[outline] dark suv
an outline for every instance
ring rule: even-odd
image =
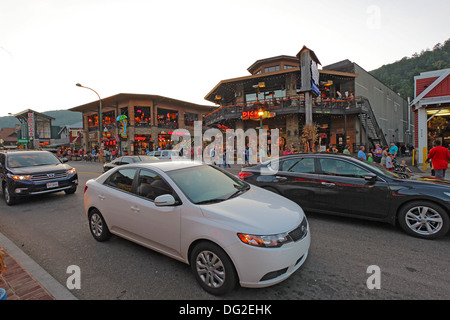
[[[63,191],[68,194],[72,194],[76,191],[78,183],[78,178],[76,169],[65,163],[67,160],[60,160],[52,153],[45,151],[0,151],[0,183],[4,198],[7,205],[11,205],[17,202],[20,197]]]

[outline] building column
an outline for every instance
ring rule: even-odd
[[[418,144],[416,152],[418,153],[418,157],[417,162],[419,165],[423,165],[424,161],[424,156],[426,157],[428,154],[428,141],[427,117],[426,108],[419,106],[416,112],[418,117],[417,125],[416,130],[418,137]]]
[[[293,114],[286,118],[286,142],[287,146],[289,146],[293,145],[295,149],[299,149],[299,123],[298,114]]]

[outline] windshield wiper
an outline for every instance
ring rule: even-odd
[[[221,202],[226,200],[227,199],[215,198],[217,199],[212,199],[200,201],[195,203],[195,204],[199,205],[197,204],[205,204],[216,203]]]
[[[227,199],[230,199],[237,196],[238,195],[245,192],[250,189],[250,185],[244,185],[241,187],[237,185],[234,184],[233,186],[237,189],[237,191],[231,194]]]
[[[194,203],[197,204],[205,204],[216,203],[224,201],[232,198],[235,197],[240,194],[243,193],[251,188],[250,185],[244,185],[241,187],[235,184],[233,186],[238,190],[232,193],[232,194],[225,198],[217,198],[206,200],[201,201]]]

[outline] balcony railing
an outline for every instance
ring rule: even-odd
[[[304,113],[305,101],[303,96],[293,96],[293,97],[282,99],[277,99],[262,101],[255,101],[241,104],[237,104],[222,106],[205,116],[204,121],[205,125],[210,125],[222,120],[231,119],[239,119],[244,111],[256,111],[261,110],[273,112],[277,114]],[[364,112],[363,107],[365,98],[361,97],[343,100],[331,99],[316,99],[312,101],[313,113],[331,113],[338,114]]]

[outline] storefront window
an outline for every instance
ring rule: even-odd
[[[178,112],[174,110],[173,110],[158,108],[157,117],[157,124],[159,128],[177,129],[178,127]]]
[[[264,101],[264,93],[262,92],[258,94],[258,98],[257,99],[256,93],[252,93],[246,94],[245,99],[246,97],[246,103],[251,103],[257,101]]]
[[[197,121],[198,121],[198,114],[190,113],[186,113],[184,116],[184,122],[185,126],[194,126],[194,122]]]
[[[158,136],[158,145],[162,150],[166,149],[167,150],[173,149],[176,145],[183,141],[182,135],[188,135],[178,132],[169,131],[165,130],[166,131],[161,131]],[[173,134],[175,134],[175,140],[172,140]]]
[[[93,131],[95,127],[95,130],[99,129],[98,128],[98,115],[92,115],[88,117],[88,125],[89,131]]]
[[[135,135],[134,148],[136,154],[145,154],[147,150],[152,151],[153,151],[153,144],[151,135],[137,134]]]
[[[50,123],[48,122],[44,122],[38,121],[36,127],[38,138],[43,139],[49,139],[51,138],[51,134]]]
[[[123,107],[125,108],[121,108],[120,111],[120,115],[126,115],[128,118],[128,107]]]
[[[111,112],[106,112],[102,114],[103,116],[102,123],[103,121],[103,127],[112,126],[110,125],[115,125],[115,112],[113,111],[109,111]]]
[[[135,120],[134,118],[135,124],[135,126],[151,126],[151,107],[143,107],[135,106],[134,108]]]

